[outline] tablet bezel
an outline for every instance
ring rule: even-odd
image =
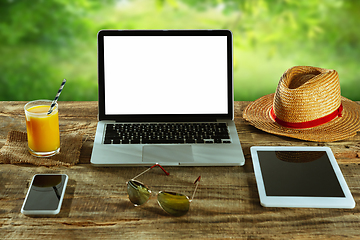
[[[304,147],[300,146],[296,147],[288,146],[254,146],[250,148],[256,180],[261,205],[265,207],[279,207],[314,208],[355,208],[355,202],[340,169],[334,156],[330,148],[328,147]],[[281,196],[267,196],[266,193],[263,178],[259,161],[258,152],[261,151],[325,151],[327,155],[333,169],[338,180],[345,197],[295,197],[291,196],[287,197]]]

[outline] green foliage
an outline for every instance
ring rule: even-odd
[[[78,54],[74,49],[80,45],[89,41],[85,39],[97,36],[89,32],[93,24],[86,17],[104,4],[113,2],[108,0],[100,3],[96,1],[79,0],[71,2],[64,0],[53,0],[49,1],[41,0],[10,0],[6,1],[2,0],[0,3],[0,37],[1,41],[0,52],[0,82],[1,86],[0,91],[0,100],[29,100],[43,98],[51,99],[54,97],[63,77],[71,74],[71,65],[66,69],[70,73],[64,74],[65,70],[60,68],[68,63],[74,63],[73,56],[74,53]],[[62,99],[75,100],[93,99],[96,94],[96,90],[89,96],[83,93],[87,88],[88,83],[81,78],[76,81],[84,85],[81,87],[82,91],[76,91],[76,86],[71,90],[63,91],[68,93],[62,94]],[[68,95],[71,91],[74,95]]]
[[[289,0],[116,0],[78,0],[74,1],[62,0],[0,0],[0,100],[30,100],[44,98],[49,99],[53,98],[63,78],[69,79],[60,100],[97,100],[97,55],[96,34],[101,29],[230,29],[234,36],[234,80],[236,100],[254,100],[262,95],[274,92],[280,77],[285,70],[295,65],[308,65],[336,69],[339,73],[343,95],[353,100],[360,100],[358,92],[360,85],[357,61],[360,51],[360,34],[358,27],[360,12],[360,1],[340,0],[313,0],[309,1]]]
[[[44,0],[2,0],[0,3],[0,36],[3,44],[15,45],[23,43],[30,44],[39,44],[52,47],[64,44],[68,44],[69,40],[75,36],[73,35],[87,34],[88,29],[83,26],[88,24],[84,17],[90,12],[102,6],[96,1],[78,0],[69,2],[68,0],[52,0],[48,1]]]

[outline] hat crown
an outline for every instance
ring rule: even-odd
[[[280,79],[275,95],[273,105],[273,109],[276,117],[283,121],[291,123],[299,123],[311,121],[327,116],[337,110],[341,104],[341,92],[338,74],[335,70],[306,66],[297,66],[289,69],[284,73]]]

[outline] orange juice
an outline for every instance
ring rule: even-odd
[[[54,108],[52,113],[48,115],[47,113],[50,108],[51,101],[50,101],[44,105],[39,105],[45,103],[40,102],[34,106],[29,106],[26,109],[27,104],[25,107],[26,122],[28,142],[28,146],[31,154],[38,156],[51,156],[55,154],[59,151],[60,145],[59,124],[58,117],[58,113],[57,104]]]

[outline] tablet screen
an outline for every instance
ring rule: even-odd
[[[339,182],[333,169],[328,156],[325,151],[316,152],[312,151],[258,151],[258,156],[264,183],[265,190],[267,196],[290,196],[313,197],[345,197]]]

